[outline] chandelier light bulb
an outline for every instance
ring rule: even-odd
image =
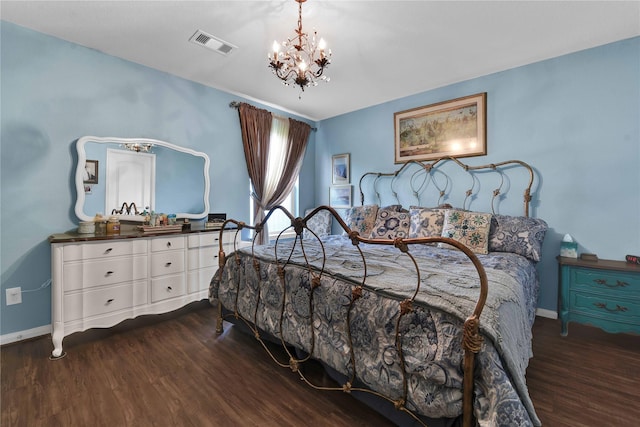
[[[298,17],[298,26],[293,36],[280,43],[273,41],[273,53],[269,55],[269,67],[272,71],[285,85],[298,86],[304,93],[305,87],[316,86],[318,80],[330,81],[323,73],[331,62],[331,50],[327,48],[326,42],[323,38],[317,39],[317,33],[315,29],[311,35],[303,31],[302,22],[302,3],[307,0],[294,0],[299,4]],[[283,52],[279,51],[282,46]]]

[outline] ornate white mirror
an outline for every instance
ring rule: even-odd
[[[209,211],[209,168],[210,160],[206,154],[159,140],[139,138],[121,138],[85,136],[77,141],[78,162],[75,176],[77,196],[75,212],[80,220],[91,221],[97,213],[107,216],[114,214],[119,216],[121,220],[143,222],[145,217],[140,214],[146,209],[168,214],[173,213],[179,218],[200,219],[206,217]]]

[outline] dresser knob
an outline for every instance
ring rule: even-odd
[[[167,289],[170,293],[172,291],[172,287],[171,286],[167,286]]]
[[[115,272],[111,271],[107,271],[105,275],[105,276],[109,276],[113,274]]]
[[[164,265],[167,267],[171,266],[173,264],[170,262],[168,262]]]
[[[115,299],[108,299],[106,303],[106,305],[107,305],[111,304],[114,300]]]
[[[105,254],[107,254],[111,252],[112,250],[112,248],[107,248],[109,249],[105,250]]]
[[[167,247],[171,247],[171,242],[167,242],[167,246],[166,244]]]

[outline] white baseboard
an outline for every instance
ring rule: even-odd
[[[4,345],[32,338],[38,337],[44,335],[50,334],[52,330],[51,324],[39,327],[7,334],[0,336],[0,345]]]
[[[536,309],[536,315],[542,317],[553,319],[557,319],[558,315],[556,311],[554,311],[546,309],[545,309],[540,308]]]

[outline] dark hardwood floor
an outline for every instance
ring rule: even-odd
[[[49,336],[5,346],[1,350],[1,426],[307,426],[390,426],[390,423],[345,393],[317,391],[307,386],[291,371],[277,367],[253,338],[230,327],[219,337],[214,330],[216,310],[204,301],[167,315],[145,317],[125,322],[112,328],[73,334],[63,340],[66,357],[53,361],[48,359],[52,348]],[[534,357],[527,372],[530,393],[544,426],[634,426],[640,419],[640,338],[636,336],[607,334],[594,328],[571,324],[568,338],[559,336],[559,321],[538,318],[534,327]],[[313,375],[324,381],[329,381],[317,370]]]

